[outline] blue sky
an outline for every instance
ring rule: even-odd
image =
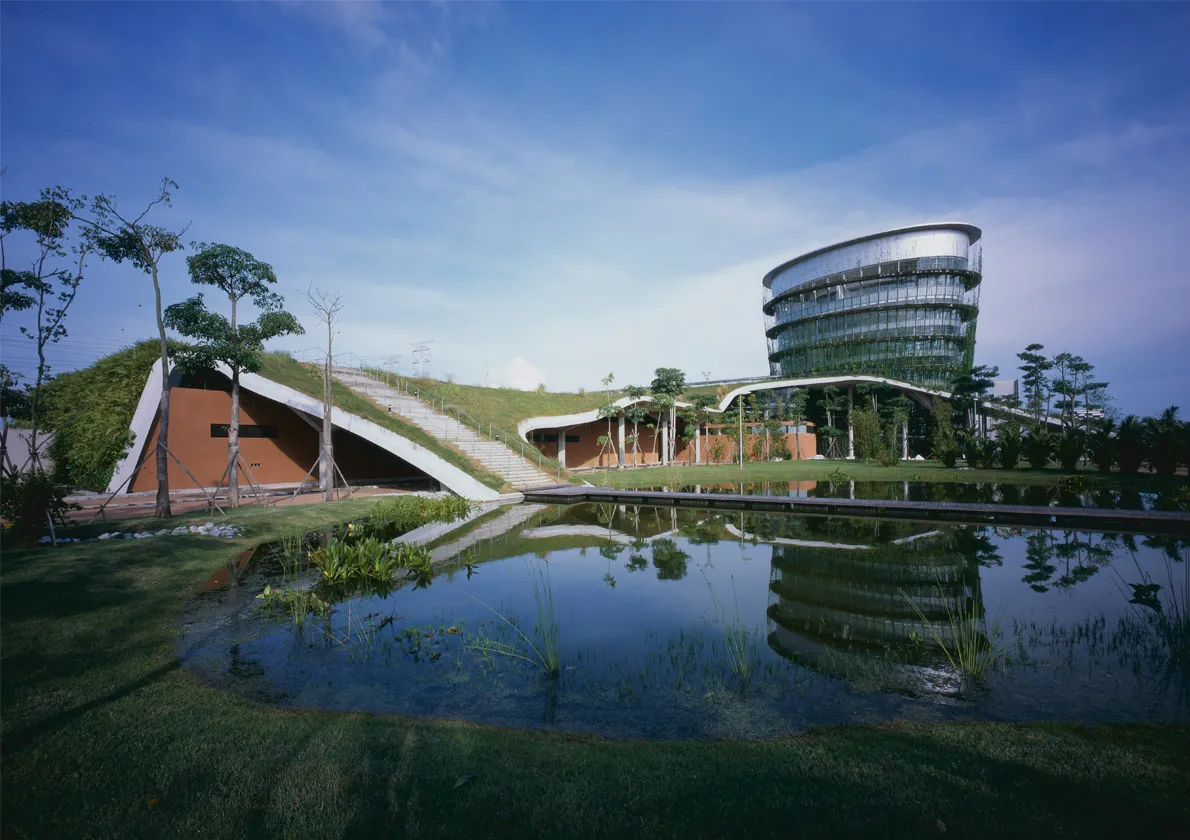
[[[1100,368],[1122,411],[1153,412],[1172,402],[1190,409],[1190,295],[1183,243],[1190,216],[1190,8],[1181,4],[579,4],[258,3],[4,3],[0,10],[0,187],[5,198],[26,198],[51,182],[116,195],[128,209],[147,201],[163,174],[182,185],[160,223],[191,226],[187,237],[239,245],[275,266],[292,309],[312,325],[301,291],[311,283],[343,292],[346,310],[338,348],[376,362],[399,352],[408,371],[411,341],[433,339],[433,373],[464,381],[594,388],[609,370],[619,383],[647,382],[654,366],[680,365],[692,379],[765,373],[760,277],[771,267],[805,250],[886,227],[942,219],[966,220],[983,228],[985,275],[976,359],[1008,369],[1029,341],[1081,354]],[[151,285],[131,268],[95,263],[56,359],[63,370],[153,331]],[[191,294],[181,254],[163,268],[167,301]],[[28,353],[5,321],[4,358],[16,367]],[[298,352],[317,344],[308,336],[283,343]]]

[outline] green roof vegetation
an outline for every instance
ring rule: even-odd
[[[53,461],[56,478],[63,483],[88,490],[104,491],[126,447],[134,441],[129,426],[153,364],[160,358],[160,346],[157,340],[144,340],[110,355],[81,370],[58,375],[45,386],[43,397],[47,409],[46,426],[55,435],[48,454]]]
[[[1108,836],[1121,834],[1121,814],[1129,833],[1144,837],[1178,836],[1190,818],[1190,727],[1184,723],[1093,726],[985,723],[856,725],[816,728],[801,735],[762,741],[617,741],[571,733],[535,732],[400,716],[283,710],[203,684],[179,665],[177,612],[202,580],[257,541],[278,539],[290,528],[313,529],[361,516],[368,503],[346,500],[328,504],[231,510],[227,519],[252,537],[229,541],[184,536],[98,542],[6,552],[0,587],[0,622],[5,658],[0,693],[4,772],[0,778],[0,830],[5,836],[120,837],[590,837],[863,836],[897,837]]]
[[[419,389],[425,401],[443,399],[461,409],[477,421],[494,424],[510,434],[516,435],[518,423],[531,417],[562,415],[594,410],[609,399],[604,392],[574,393],[555,393],[459,384],[430,379],[413,379],[408,381],[411,389]]]
[[[146,340],[99,360],[88,368],[59,375],[46,387],[47,427],[55,433],[50,453],[59,480],[82,489],[104,491],[126,446],[133,441],[129,426],[152,365],[160,357],[157,340]],[[505,488],[504,480],[474,462],[453,447],[337,382],[333,383],[334,406],[382,426],[422,446],[497,491]],[[266,353],[261,375],[320,400],[322,393],[321,373],[317,368],[277,353]]]

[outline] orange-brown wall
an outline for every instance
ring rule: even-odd
[[[240,424],[277,426],[277,438],[240,438],[240,451],[256,482],[263,485],[297,483],[304,479],[315,481],[318,477],[317,463],[319,451],[318,431],[286,406],[245,391],[241,396]],[[170,392],[169,448],[204,487],[213,487],[220,483],[227,465],[227,437],[211,437],[211,424],[227,424],[230,420],[231,394],[223,390],[174,387]],[[388,452],[350,433],[337,429],[334,433],[335,460],[347,480],[415,477],[421,475],[419,470]],[[144,460],[132,480],[130,492],[156,489],[156,458],[143,455],[153,451],[157,441],[159,422],[155,419],[141,456]],[[195,489],[195,483],[171,457],[169,461],[169,481],[172,489]],[[241,467],[240,486],[247,487],[249,483]]]
[[[613,444],[600,455],[599,437],[608,435],[607,421],[603,420],[572,427],[565,432],[568,436],[580,438],[577,442],[571,441],[566,444],[566,467],[572,469],[617,465],[614,447],[618,447],[618,423],[613,419],[610,436]],[[638,442],[634,462],[638,465],[660,463],[660,440],[654,445],[654,432],[642,425],[638,429]],[[703,436],[701,444],[701,462],[706,463],[712,461],[714,441],[717,437],[724,441],[722,461],[732,461],[736,454],[732,436],[711,434]],[[803,434],[791,433],[785,435],[790,453],[797,454],[796,439],[801,437],[801,457],[806,460],[816,454],[816,434],[808,432]],[[680,435],[684,424],[678,420],[679,435],[675,452],[675,460],[680,463],[694,463],[694,441],[685,442]],[[550,441],[534,444],[548,457],[557,458],[558,445]],[[634,456],[630,445],[625,445],[625,465],[632,465]],[[745,434],[749,454],[756,436]],[[625,424],[625,437],[631,436],[633,430],[631,424]],[[554,429],[537,430],[547,434],[562,434]]]

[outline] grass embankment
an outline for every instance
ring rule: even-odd
[[[332,398],[336,407],[376,423],[422,446],[475,478],[487,486],[499,491],[507,490],[504,479],[471,460],[463,453],[402,418],[387,411],[371,400],[335,380],[332,384]],[[316,367],[296,361],[280,353],[267,353],[260,375],[321,400],[323,391],[321,372]]]
[[[420,389],[427,399],[443,399],[457,406],[476,420],[493,424],[515,436],[519,422],[532,417],[563,415],[594,410],[607,401],[608,397],[601,392],[584,393],[552,393],[456,384],[430,379],[410,379],[410,387]]]
[[[313,528],[361,515],[367,503],[351,501],[279,509],[243,508],[229,515],[251,537],[233,542],[183,536],[6,552],[0,584],[0,626],[4,638],[0,748],[3,752],[1,832],[5,837],[531,837],[622,836],[679,837],[833,835],[907,836],[1179,836],[1190,820],[1190,727],[1183,725],[1074,726],[989,724],[834,728],[767,742],[617,742],[385,716],[275,710],[199,684],[176,660],[176,615],[186,594],[237,552],[299,524]]]
[[[908,461],[894,467],[885,467],[872,462],[837,460],[804,460],[794,461],[746,463],[743,468],[733,464],[694,465],[599,471],[581,474],[580,478],[593,484],[618,488],[654,487],[679,483],[687,485],[724,483],[820,481],[840,468],[856,481],[919,481],[935,483],[990,483],[1052,486],[1071,474],[1058,469],[970,469],[948,468],[935,461]],[[1175,489],[1187,484],[1187,477],[1162,477],[1151,475],[1104,475],[1094,470],[1079,470],[1078,475],[1102,480],[1114,488],[1156,492],[1162,489]]]

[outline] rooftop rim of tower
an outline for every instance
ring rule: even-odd
[[[933,222],[896,228],[854,238],[816,249],[798,256],[777,266],[765,274],[762,282],[765,288],[771,288],[772,281],[779,273],[792,266],[821,254],[847,246],[888,236],[904,233],[934,230],[959,229],[971,237],[970,244],[976,243],[981,237],[982,233],[981,229],[971,224],[959,222]]]

